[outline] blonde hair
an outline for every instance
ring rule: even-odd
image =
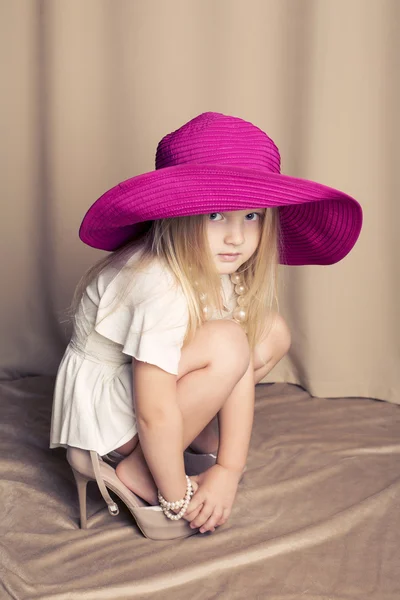
[[[207,319],[202,310],[200,294],[207,293],[207,305],[212,309],[222,310],[221,280],[213,259],[207,237],[207,214],[155,220],[150,223],[147,231],[134,241],[123,246],[95,264],[83,277],[77,287],[70,311],[74,317],[86,287],[106,266],[117,263],[131,254],[133,249],[141,247],[142,253],[132,266],[122,267],[132,271],[130,281],[134,281],[134,274],[147,267],[155,257],[161,260],[183,292],[187,302],[189,318],[184,341],[184,346],[192,340],[197,330]],[[242,274],[244,282],[248,289],[246,296],[248,300],[247,309],[247,333],[249,345],[252,350],[271,329],[276,314],[279,310],[278,293],[279,241],[280,237],[278,208],[267,208],[260,224],[260,240],[256,250],[249,260],[242,264],[237,272]],[[120,300],[128,293],[130,283],[121,293]]]

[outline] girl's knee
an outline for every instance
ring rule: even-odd
[[[225,367],[231,370],[233,369],[238,370],[244,374],[249,366],[251,355],[247,336],[242,327],[233,320],[223,319],[206,322],[208,333],[208,341],[212,354],[213,360],[217,362],[219,366]]]

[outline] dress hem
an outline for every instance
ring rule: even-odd
[[[137,432],[136,427],[131,427],[127,433],[116,442],[110,445],[103,447],[90,447],[86,444],[80,444],[77,442],[71,443],[73,442],[68,443],[67,441],[51,442],[49,446],[51,450],[60,447],[67,448],[70,446],[79,448],[85,450],[89,450],[95,451],[101,456],[105,455],[131,440]]]

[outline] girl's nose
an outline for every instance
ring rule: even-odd
[[[243,244],[244,240],[244,233],[243,228],[240,224],[238,225],[233,225],[229,226],[224,239],[225,243],[230,244],[238,245]]]

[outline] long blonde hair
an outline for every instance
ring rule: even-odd
[[[207,237],[207,215],[195,215],[155,220],[150,223],[147,231],[134,241],[113,252],[94,265],[83,277],[79,283],[75,293],[70,312],[75,315],[86,286],[106,267],[130,255],[135,248],[141,247],[142,251],[139,258],[132,266],[125,267],[132,270],[130,281],[133,282],[135,274],[148,266],[155,257],[161,260],[183,292],[187,302],[189,318],[184,341],[184,346],[192,340],[197,330],[207,319],[202,310],[200,299],[201,292],[207,294],[207,304],[212,309],[222,310],[221,281],[212,256]],[[280,237],[278,208],[267,208],[261,224],[260,240],[256,251],[237,271],[242,274],[247,289],[247,333],[249,345],[252,350],[271,329],[275,315],[279,311],[278,290],[279,241]],[[129,292],[129,285],[121,294],[120,301]]]

